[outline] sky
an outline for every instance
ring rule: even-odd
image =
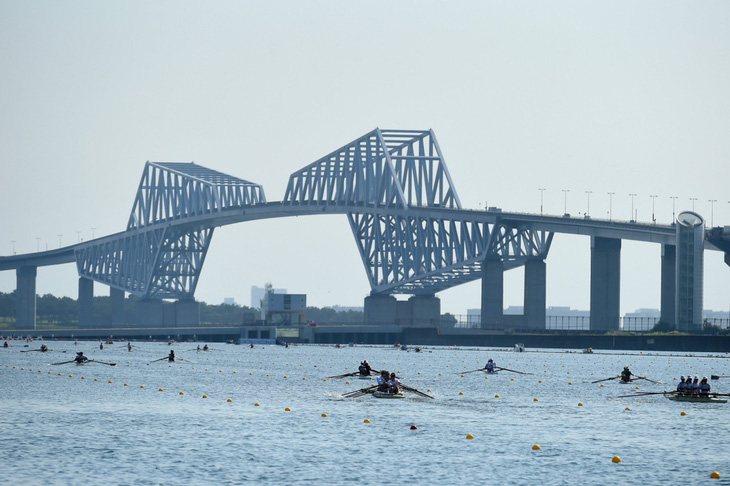
[[[589,215],[615,219],[631,219],[632,203],[638,220],[669,224],[674,213],[693,208],[716,226],[730,225],[730,89],[730,2],[458,1],[268,1],[129,1],[121,2],[0,0],[0,161],[2,167],[0,256],[52,249],[124,230],[146,161],[189,161],[263,185],[268,201],[282,200],[290,174],[374,129],[434,129],[463,208],[497,206],[507,211],[540,212],[541,187],[545,214]],[[215,305],[228,296],[248,306],[251,286],[269,282],[292,293],[307,293],[310,306],[361,306],[371,288],[345,216],[317,216],[252,222],[216,228],[195,297]],[[589,309],[590,238],[556,234],[547,261],[547,305]],[[621,313],[659,306],[660,245],[626,241],[622,242]],[[719,252],[705,252],[705,309],[730,311],[730,271]],[[76,265],[38,268],[37,293],[78,297]],[[441,291],[442,311],[460,315],[480,306],[480,281]],[[505,306],[523,304],[522,271],[516,269],[505,274]],[[0,272],[0,292],[15,290],[15,271]],[[96,283],[95,295],[108,295],[108,288]]]

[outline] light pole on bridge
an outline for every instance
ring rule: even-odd
[[[659,197],[656,195],[650,195],[650,196],[652,199],[652,221],[655,225],[656,224],[655,211],[655,201],[656,197]]]
[[[634,193],[632,193],[628,195],[631,196],[631,217],[630,222],[637,222],[635,221],[634,210],[634,197],[638,195]]]
[[[676,199],[679,197],[675,196],[670,196],[670,197],[672,200],[672,224],[676,223],[675,222],[675,205]]]
[[[612,221],[612,196],[616,193],[614,192],[609,192],[607,193],[609,196],[609,221]]]
[[[590,194],[592,194],[592,191],[585,191],[585,192],[587,195],[587,207],[586,218],[589,218],[590,216]]]
[[[697,200],[696,196],[695,198],[689,198],[692,202],[692,211],[696,210],[695,209],[695,203],[693,203]]]
[[[564,189],[562,190],[564,193],[564,216],[566,216],[568,215],[567,208],[567,193],[570,192],[568,189]]]
[[[540,213],[542,216],[543,212],[543,199],[545,188],[540,188],[537,190],[539,190],[541,194],[540,197]]]
[[[712,199],[707,201],[711,203],[711,228],[714,227],[714,203],[718,201],[716,200]]]

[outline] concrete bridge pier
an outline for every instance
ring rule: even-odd
[[[503,305],[504,285],[503,281],[504,269],[503,262],[498,258],[488,258],[483,262],[482,273],[481,323],[482,329],[502,329],[504,325]]]
[[[591,273],[590,296],[590,330],[618,330],[620,319],[620,262],[621,240],[617,239],[600,237],[592,237],[591,244]]]
[[[17,269],[16,274],[17,278],[16,329],[20,330],[27,329],[35,329],[36,325],[36,285],[37,267],[33,266],[25,266]]]
[[[524,276],[524,327],[528,329],[546,329],[546,264],[544,260],[540,258],[535,258],[527,261],[525,265]]]
[[[676,325],[675,305],[676,299],[676,245],[663,244],[661,252],[661,285],[660,320],[666,324]]]
[[[79,325],[80,329],[99,327],[94,325],[93,306],[93,300],[94,284],[93,280],[84,277],[80,277],[78,283],[78,299],[77,303],[78,307]]]

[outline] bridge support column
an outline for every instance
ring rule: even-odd
[[[35,329],[36,325],[36,283],[37,267],[33,266],[21,267],[16,270],[17,282],[16,324],[15,328],[20,330],[31,329]]]
[[[592,237],[591,264],[590,311],[590,330],[618,330],[620,319],[620,260],[621,240],[612,238]]]
[[[501,259],[494,259],[488,258],[483,262],[482,277],[481,325],[482,329],[501,329],[504,320],[503,315],[503,282],[504,266]]]
[[[125,293],[123,290],[112,287],[110,287],[110,300],[111,314],[110,319],[112,328],[123,327],[125,323],[124,304]]]
[[[200,326],[200,307],[199,302],[192,300],[180,300],[175,302],[175,327],[183,327]]]
[[[364,320],[367,325],[395,325],[397,314],[397,302],[396,298],[390,295],[369,295],[364,300]]]
[[[677,217],[676,230],[677,247],[676,252],[676,330],[695,332],[702,329],[703,286],[704,221],[698,214],[691,212],[683,212]]]
[[[93,307],[94,285],[93,280],[84,277],[80,277],[78,283],[78,301],[79,329],[99,327],[94,325]]]
[[[544,260],[540,259],[531,259],[526,262],[524,276],[524,324],[527,329],[546,329],[546,265]]]
[[[675,307],[676,303],[676,245],[663,244],[661,258],[661,285],[660,320],[664,323],[674,326],[676,325]]]
[[[412,325],[417,326],[437,327],[440,322],[441,313],[440,304],[440,299],[432,295],[415,295],[408,300],[411,307]]]

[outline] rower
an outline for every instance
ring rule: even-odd
[[[388,380],[389,376],[387,371],[386,370],[382,370],[380,375],[377,378],[377,391],[383,392],[387,392],[388,390],[389,385],[388,384]]]
[[[6,340],[3,345],[3,347],[8,348],[9,346],[8,342]]]
[[[103,350],[103,344],[101,341],[99,345],[100,350]]]
[[[206,343],[203,348],[203,351],[208,351],[209,349],[208,345]]]
[[[400,383],[397,379],[395,373],[391,373],[390,375],[390,379],[388,381],[388,392],[392,394],[395,394],[399,393],[399,387]]]
[[[681,375],[680,381],[677,386],[676,390],[679,394],[683,394],[686,392],[686,388],[685,377]]]
[[[700,396],[704,397],[708,397],[710,393],[711,387],[706,376],[705,377],[704,376],[699,384],[699,392]]]
[[[44,352],[48,351],[48,349],[46,345],[44,344],[42,344],[39,351]]]
[[[198,345],[197,346],[197,352],[200,352],[201,351],[201,347]]]
[[[695,376],[691,386],[691,390],[693,395],[698,395],[700,391],[699,378],[698,376]]]
[[[170,350],[168,357],[169,362],[174,362],[175,360],[175,355],[174,350]]]
[[[633,374],[630,370],[628,366],[625,366],[623,371],[621,373],[621,381],[627,383],[632,381],[631,377]]]
[[[129,352],[133,351],[132,350],[132,347],[131,342],[128,342],[128,343],[127,347]]]
[[[367,372],[368,377],[371,373],[372,368],[371,367],[367,361],[368,360],[364,360],[362,364],[366,368]]]
[[[77,352],[77,354],[75,358],[73,359],[78,363],[83,363],[89,360],[88,359],[83,353],[84,352]]]
[[[489,358],[487,364],[486,362],[485,369],[486,369],[488,373],[494,373],[496,364],[493,360],[492,358]]]

